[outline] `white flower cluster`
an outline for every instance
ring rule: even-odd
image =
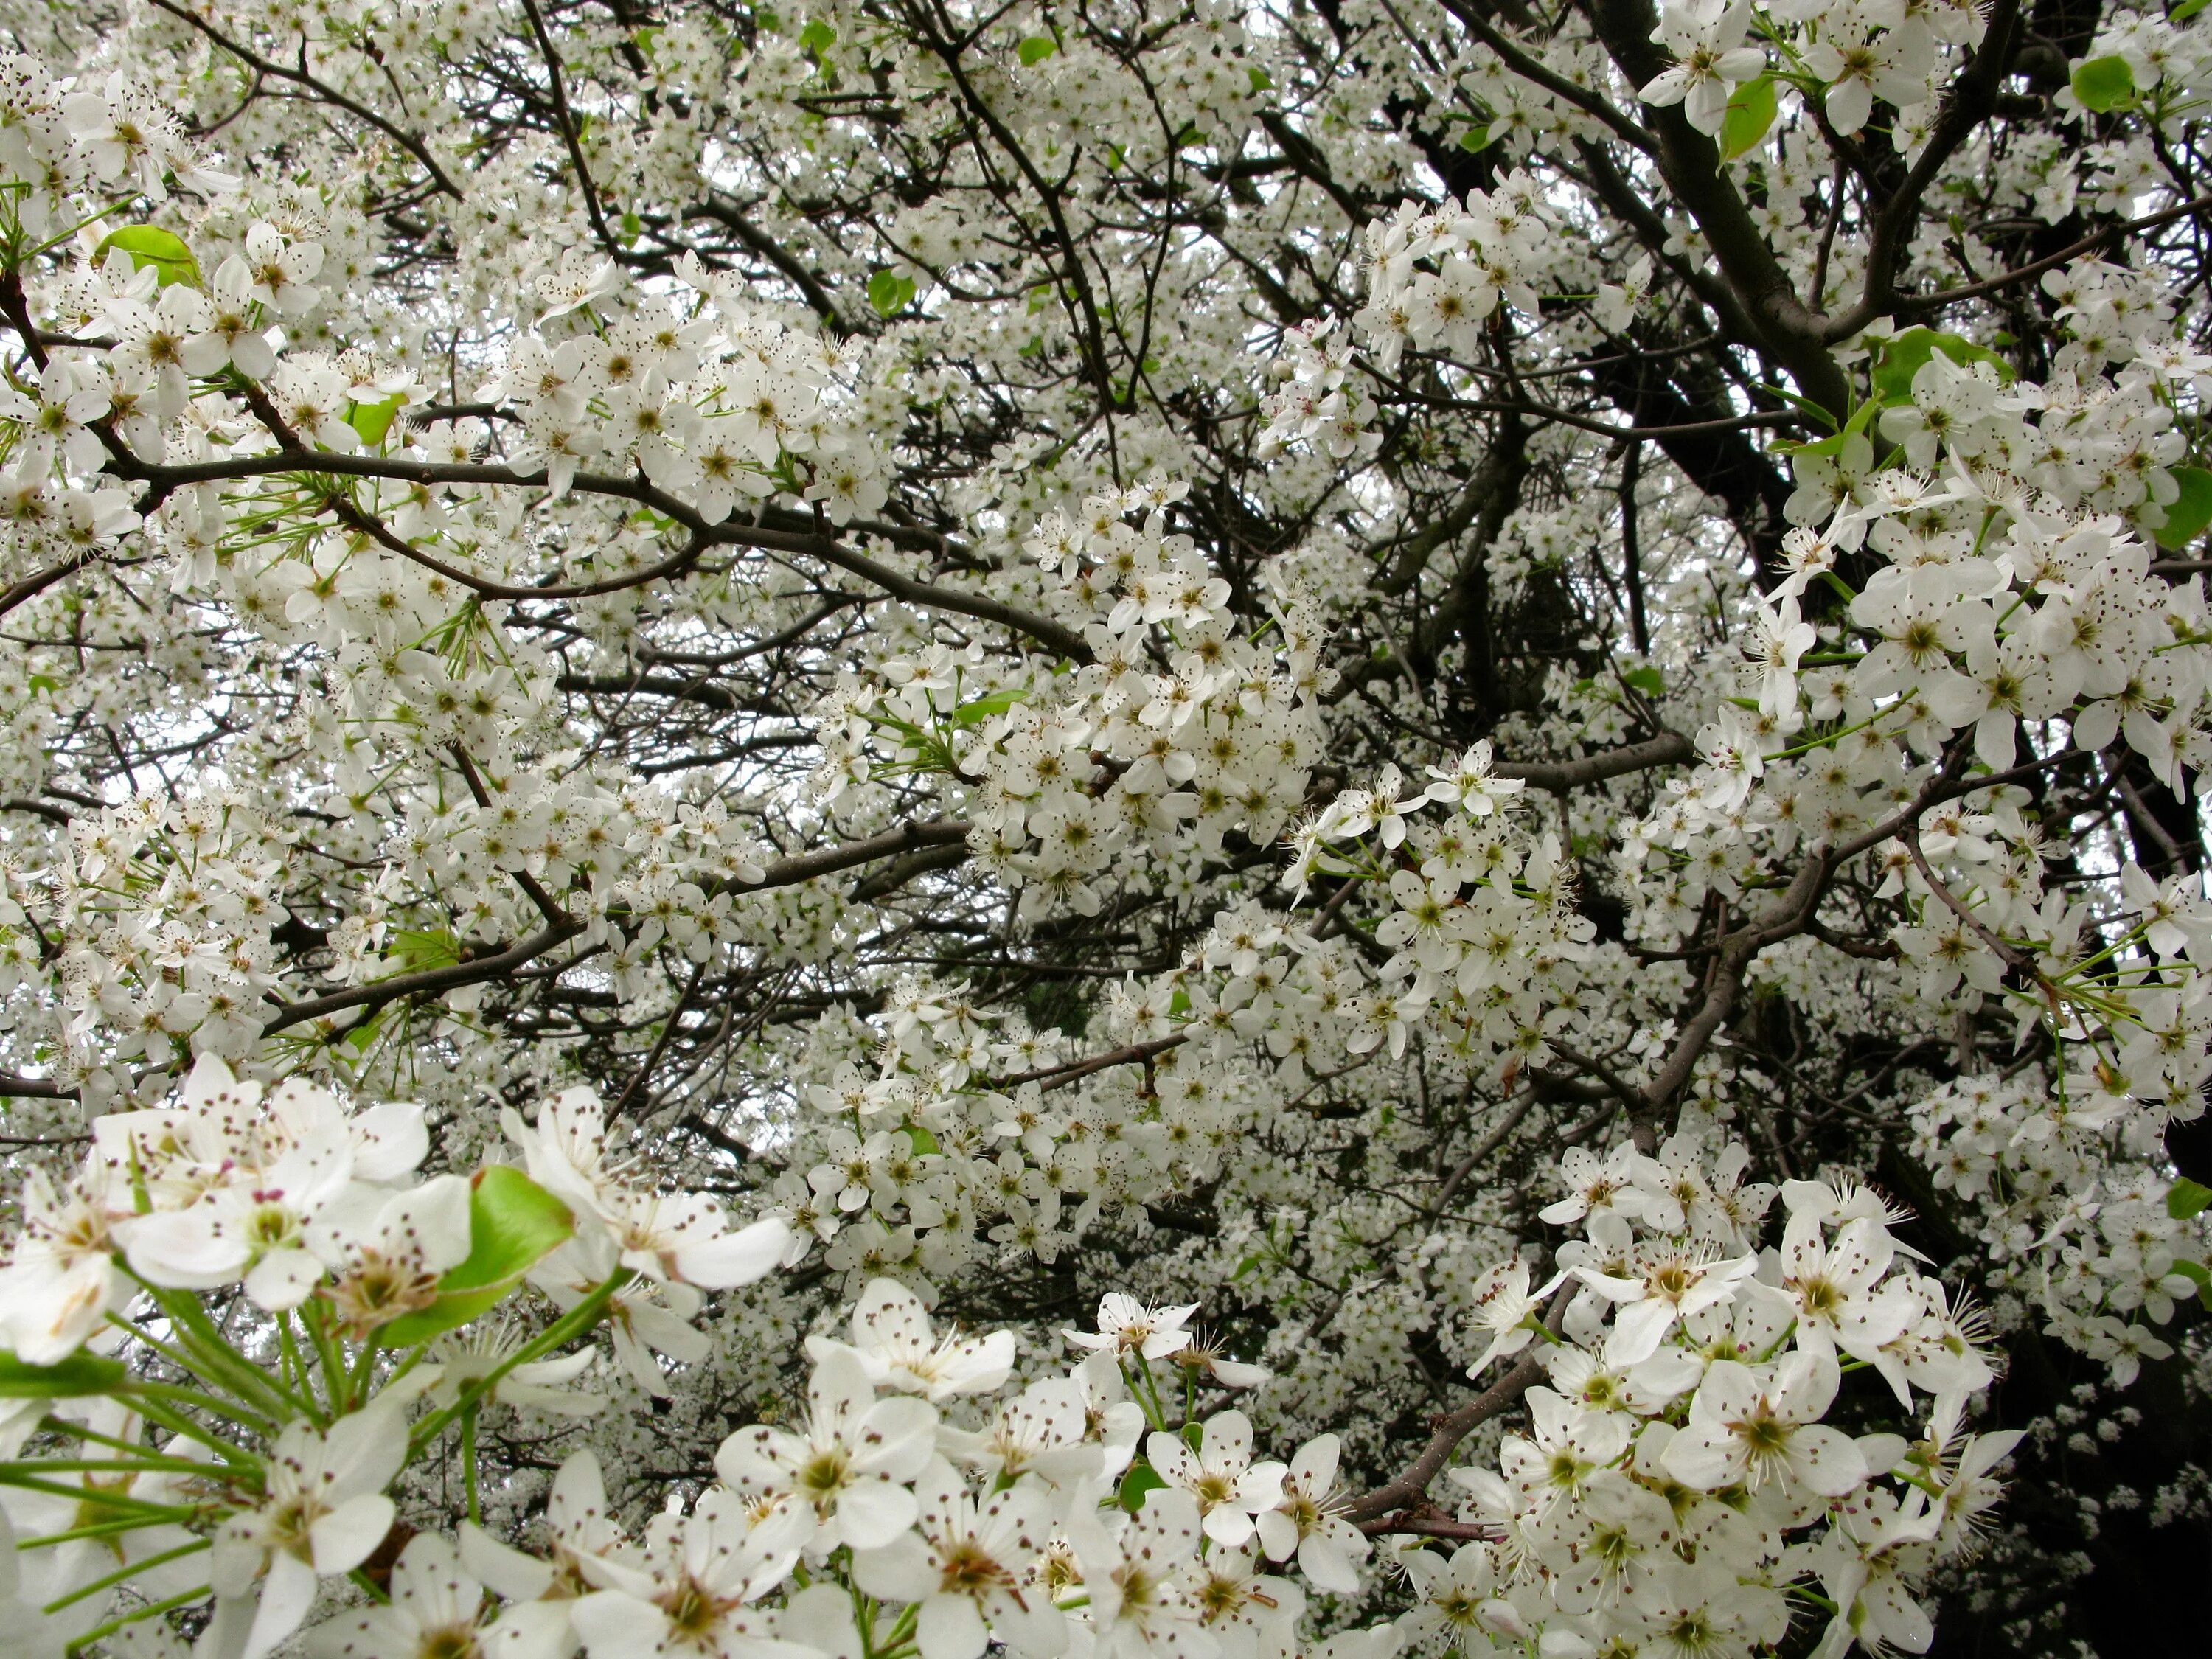
[[[1283,1462],[1256,1457],[1251,1422],[1233,1408],[1193,1413],[1193,1384],[1206,1379],[1250,1387],[1267,1374],[1221,1359],[1186,1328],[1195,1307],[1152,1308],[1121,1293],[1104,1297],[1095,1332],[1066,1332],[1079,1363],[1006,1391],[1017,1356],[1014,1334],[938,1336],[914,1292],[882,1279],[862,1291],[845,1341],[813,1335],[805,1413],[788,1427],[757,1424],[727,1436],[714,1459],[719,1483],[630,1532],[610,1509],[599,1461],[588,1449],[568,1456],[552,1483],[543,1544],[527,1552],[474,1524],[405,1537],[386,1596],[308,1630],[306,1650],[329,1659],[415,1659],[434,1649],[554,1659],[580,1646],[594,1659],[684,1652],[842,1655],[914,1644],[924,1659],[977,1659],[994,1642],[1024,1656],[1290,1655],[1300,1652],[1305,1595],[1291,1571],[1329,1594],[1355,1593],[1368,1541],[1338,1514],[1336,1437],[1318,1436]],[[140,1418],[104,1400],[62,1407],[87,1457],[54,1464],[47,1491],[7,1487],[0,1516],[9,1564],[71,1524],[67,1493],[100,1478],[146,1511],[117,1547],[48,1549],[0,1587],[15,1640],[33,1651],[129,1626],[141,1613],[92,1629],[124,1584],[171,1607],[214,1601],[201,1650],[219,1659],[262,1659],[301,1627],[325,1584],[360,1566],[391,1534],[398,1510],[387,1490],[424,1443],[405,1417],[431,1379],[402,1369],[374,1398],[328,1422],[295,1421],[271,1437],[265,1456],[200,1430],[172,1437],[150,1476]],[[585,1182],[574,1103],[562,1103],[558,1126],[531,1143],[580,1206],[605,1200],[606,1180]],[[162,1518],[196,1500],[216,1512],[211,1540]],[[278,1093],[270,1104],[295,1120],[302,1098]]]
[[[236,180],[201,166],[194,148],[173,114],[149,88],[119,70],[96,82],[54,76],[37,58],[20,52],[0,55],[0,169],[13,184],[0,194],[0,226],[39,241],[65,234],[76,219],[70,198],[79,192],[145,196],[155,202],[166,200],[170,180],[204,194],[236,188]]]
[[[1485,739],[1469,748],[1453,768],[1429,767],[1431,782],[1416,793],[1394,767],[1385,766],[1370,787],[1346,789],[1294,835],[1299,879],[1323,872],[1386,884],[1394,908],[1375,929],[1374,941],[1391,952],[1377,969],[1377,985],[1354,1000],[1348,1048],[1361,1054],[1385,1043],[1395,1057],[1425,1016],[1459,1054],[1480,1061],[1504,1055],[1507,1080],[1545,1055],[1547,1007],[1583,959],[1594,927],[1575,907],[1575,876],[1553,830],[1534,831],[1512,811],[1525,786],[1493,771],[1491,744]],[[1442,809],[1443,823],[1412,816],[1432,805]]]
[[[1937,60],[1942,48],[1978,46],[1987,24],[1980,9],[1951,0],[1936,5],[1907,7],[1899,0],[1851,0],[1839,6],[1816,0],[1782,0],[1755,9],[1749,0],[1691,0],[1666,7],[1653,39],[1673,52],[1678,63],[1640,88],[1641,100],[1655,106],[1680,106],[1690,125],[1711,136],[1718,134],[1736,88],[1770,72],[1769,47],[1779,53],[1779,66],[1821,83],[1824,112],[1838,133],[1856,134],[1867,124],[1875,98],[1898,107],[1899,149],[1949,73]],[[1755,30],[1761,43],[1750,45],[1744,37]]]
[[[533,334],[519,343],[501,373],[483,388],[484,398],[509,402],[520,412],[530,458],[544,465],[556,497],[567,491],[580,467],[640,472],[689,503],[709,525],[723,522],[738,505],[772,495],[781,485],[818,503],[837,525],[874,512],[885,501],[889,457],[830,396],[850,366],[828,336],[791,330],[746,302],[742,284],[707,270],[690,256],[674,272],[691,297],[678,301],[642,299],[603,319],[599,308],[626,287],[611,261],[579,252],[539,283],[550,307]]]
[[[9,909],[0,909],[0,959],[19,974],[37,962],[40,931],[74,941],[61,966],[71,1009],[62,1070],[92,1100],[106,1102],[163,1087],[163,1070],[180,1054],[251,1060],[264,1025],[300,988],[277,970],[273,932],[289,922],[277,888],[295,838],[220,778],[167,799],[147,796],[80,816],[46,870],[10,870]],[[763,878],[766,851],[720,799],[693,805],[651,784],[613,790],[524,770],[502,779],[484,804],[422,794],[391,828],[382,906],[367,905],[345,916],[327,937],[331,978],[343,986],[453,963],[471,936],[497,929],[512,902],[502,885],[518,875],[538,882],[572,908],[581,938],[605,947],[619,979],[665,939],[686,953],[775,934],[777,919],[743,896]],[[414,890],[434,895],[448,921],[441,929],[393,929],[389,910]],[[479,756],[501,752],[506,732],[458,715],[451,738]]]
[[[182,1053],[247,1055],[258,1036],[264,995],[278,984],[270,933],[286,915],[276,896],[289,837],[239,792],[215,784],[173,799],[144,797],[76,818],[47,870],[9,871],[16,914],[0,917],[0,940],[20,964],[36,961],[40,934],[73,941],[61,964],[69,1016],[58,1065],[96,1104],[131,1097],[132,1062],[161,1073]]]
[[[1868,1188],[1799,1181],[1780,1189],[1788,1218],[1778,1247],[1758,1249],[1756,1235],[1776,1189],[1741,1182],[1748,1156],[1681,1135],[1650,1158],[1625,1146],[1603,1159],[1576,1149],[1561,1168],[1569,1194],[1543,1213],[1583,1233],[1559,1249],[1559,1275],[1533,1291],[1525,1261],[1505,1262],[1486,1275],[1474,1321],[1494,1336],[1475,1373],[1499,1358],[1530,1352],[1549,1383],[1529,1391],[1530,1432],[1505,1436],[1495,1465],[1450,1471],[1467,1494],[1461,1515],[1491,1534],[1443,1557],[1425,1540],[1402,1537],[1398,1549],[1421,1598],[1401,1626],[1414,1650],[1507,1651],[1534,1643],[1546,1654],[1584,1656],[1632,1649],[1740,1651],[1781,1642],[1792,1620],[1791,1595],[1819,1601],[1831,1620],[1817,1650],[1832,1659],[1852,1645],[1924,1652],[1932,1630],[1914,1591],[1936,1564],[1969,1547],[2000,1489],[1990,1473],[2019,1437],[1967,1431],[1967,1408],[1993,1376],[1978,1346],[1978,1324],[1889,1233],[1897,1215]],[[1881,1379],[1911,1432],[1850,1435],[1828,1424],[1849,1369]]]
[[[1376,363],[1385,372],[1395,372],[1407,345],[1468,361],[1480,356],[1482,327],[1503,299],[1531,318],[1540,312],[1534,281],[1552,263],[1546,242],[1555,233],[1540,182],[1524,172],[1508,173],[1492,191],[1471,191],[1462,199],[1426,211],[1419,201],[1408,200],[1391,218],[1368,225],[1364,249],[1368,269],[1368,302],[1353,320]]]
[[[1139,165],[1152,164],[1200,134],[1233,152],[1249,127],[1267,78],[1247,61],[1249,44],[1243,9],[1224,0],[1199,0],[1171,26],[1160,20],[1160,54],[1138,72],[1119,54],[1073,32],[1025,33],[1015,47],[1020,68],[1007,65],[1003,75],[988,72],[988,84],[1012,124],[1047,149],[1080,133],[1109,129],[1129,136],[1126,155]]]
[[[1048,1096],[1074,1068],[1060,1031],[994,1031],[998,1018],[978,1011],[959,986],[937,987],[911,976],[894,985],[881,1027],[826,1019],[815,1035],[819,1058],[801,1092],[813,1109],[781,1156],[786,1170],[773,1189],[803,1251],[811,1240],[826,1245],[824,1261],[854,1288],[878,1273],[895,1271],[912,1283],[949,1285],[972,1264],[1004,1257],[1054,1262],[1109,1213],[1138,1211],[1218,1176],[1224,1151],[1254,1109],[1249,1085],[1216,1065],[1241,1026],[1279,1016],[1269,995],[1255,1013],[1232,993],[1216,1030],[1193,994],[1184,1020],[1170,1017],[1179,976],[1143,994],[1124,992],[1109,1029],[1158,1048],[1149,1071],[1104,1075],[1079,1095]]]
[[[2147,1024],[2118,1046],[2117,1065],[2097,1054],[2066,1079],[2066,1092],[2056,1098],[2014,1080],[1982,1075],[1945,1085],[1912,1105],[1913,1152],[1929,1166],[1935,1186],[1966,1201],[1970,1238],[1984,1255],[1988,1282],[2002,1293],[1994,1310],[2010,1322],[2039,1315],[2048,1333],[2109,1367],[2116,1387],[2133,1382],[2144,1358],[2166,1358],[2173,1350],[2154,1328],[2171,1324],[2178,1305],[2203,1291],[2212,1238],[2203,1218],[2175,1213],[2151,1118],[2132,1110],[2127,1088],[2153,1089],[2160,1073],[2185,1075],[2189,1115],[2201,1109],[2200,1091],[2206,1073],[2203,994],[2192,979],[2186,1000],[2171,992],[2149,994]]]
[[[2212,757],[2204,702],[2212,669],[2201,587],[2150,579],[2151,554],[2116,518],[2070,514],[2021,492],[1992,495],[1962,466],[1941,487],[1895,470],[1866,481],[1864,499],[1838,511],[1822,531],[1796,530],[1784,542],[1796,571],[1759,611],[1746,645],[1745,696],[1698,736],[1703,763],[1690,779],[1676,781],[1630,851],[1662,848],[1725,871],[1765,831],[1839,844],[1882,816],[1932,775],[1928,764],[1956,734],[1971,733],[1973,757],[1994,773],[2017,763],[2021,734],[2063,715],[2082,749],[2101,751],[2120,737],[2170,786]],[[1810,672],[1801,666],[1818,633],[1801,620],[1797,596],[1811,580],[1832,580],[1838,557],[1864,548],[1889,558],[1849,604],[1850,630]]]
[[[876,772],[936,770],[965,783],[971,846],[981,860],[1023,890],[1019,916],[1028,921],[1062,908],[1096,916],[1111,892],[1110,872],[1128,844],[1212,857],[1233,830],[1255,846],[1274,842],[1306,795],[1317,752],[1316,624],[1310,606],[1291,593],[1271,600],[1272,641],[1238,629],[1228,582],[1209,569],[1188,536],[1168,532],[1164,512],[1187,494],[1188,485],[1158,479],[1086,500],[1081,520],[1048,514],[1024,549],[1060,580],[1063,611],[1093,653],[1066,687],[1052,679],[979,684],[980,645],[964,655],[944,646],[883,663],[876,679],[844,681],[818,714],[826,758],[815,775],[827,799]]]
[[[2116,57],[2128,67],[2128,89],[2136,98],[2144,117],[2161,131],[2175,130],[2212,90],[2212,42],[2191,13],[2177,19],[2160,11],[2119,7],[2100,16],[2095,36],[2081,59],[2087,64]],[[2071,85],[2058,94],[2059,103],[2079,120],[2094,114]]]
[[[1379,407],[1357,386],[1346,386],[1354,366],[1352,337],[1342,326],[1325,330],[1315,323],[1293,331],[1285,337],[1285,352],[1271,370],[1279,386],[1262,398],[1263,425],[1257,447],[1261,459],[1270,459],[1294,447],[1309,444],[1338,462],[1367,459],[1379,448],[1380,437],[1368,429]]]
[[[1153,1310],[1119,1293],[1104,1298],[1097,1332],[1066,1334],[1091,1354],[1068,1373],[1042,1376],[979,1411],[960,1402],[1003,1389],[1016,1357],[1013,1334],[938,1337],[914,1293],[883,1279],[861,1291],[847,1342],[815,1335],[805,1417],[787,1427],[757,1424],[730,1435],[714,1459],[720,1484],[629,1539],[607,1519],[597,1464],[585,1453],[562,1468],[550,1506],[553,1566],[465,1530],[458,1558],[484,1583],[518,1600],[552,1596],[592,1659],[641,1659],[676,1644],[723,1652],[770,1640],[824,1654],[880,1651],[911,1639],[925,1659],[975,1659],[994,1642],[1018,1655],[1179,1656],[1296,1652],[1304,1598],[1287,1564],[1322,1590],[1355,1591],[1366,1540],[1334,1513],[1336,1441],[1322,1436],[1285,1462],[1255,1460],[1251,1423],[1235,1409],[1185,1419],[1164,1403],[1193,1349],[1188,1307]],[[381,1644],[374,1613],[346,1630],[356,1654],[399,1656]]]
[[[100,1115],[79,1174],[58,1187],[38,1170],[27,1173],[22,1224],[6,1270],[1,1305],[11,1349],[25,1363],[48,1366],[70,1356],[131,1307],[138,1289],[205,1292],[240,1285],[253,1306],[281,1319],[310,1304],[331,1331],[359,1341],[440,1303],[445,1275],[471,1255],[473,1182],[457,1174],[416,1178],[429,1145],[421,1106],[392,1102],[350,1111],[328,1091],[291,1079],[268,1089],[204,1055],[172,1105]],[[705,1194],[656,1193],[607,1150],[602,1107],[587,1091],[569,1091],[546,1103],[534,1128],[510,1112],[507,1126],[538,1184],[568,1206],[581,1230],[561,1221],[559,1247],[525,1263],[557,1300],[624,1269],[632,1297],[658,1290],[688,1314],[697,1311],[700,1291],[750,1283],[771,1269],[788,1248],[785,1224],[771,1218],[732,1232],[720,1201]]]

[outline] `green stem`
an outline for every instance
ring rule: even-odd
[[[133,1460],[112,1459],[40,1459],[0,1464],[0,1472],[21,1469],[34,1469],[46,1472],[91,1473],[114,1475],[147,1474],[207,1474],[210,1467],[203,1462],[149,1455]]]
[[[143,1382],[127,1382],[118,1391],[140,1402],[143,1410],[146,1401],[161,1401],[204,1410],[261,1432],[274,1434],[283,1421],[234,1401],[179,1385]],[[219,1446],[225,1443],[210,1442]]]
[[[176,1292],[154,1285],[132,1273],[170,1321],[180,1343],[199,1362],[191,1367],[219,1381],[234,1393],[272,1408],[280,1420],[295,1416],[317,1417],[310,1403],[295,1396],[231,1346],[191,1292]]]
[[[133,1401],[132,1411],[149,1422],[175,1428],[177,1431],[210,1448],[227,1462],[242,1462],[257,1472],[262,1465],[259,1455],[216,1437],[185,1418],[141,1397]],[[54,1433],[124,1451],[137,1459],[179,1459],[179,1454],[110,1436],[50,1416],[40,1425]],[[210,1467],[203,1462],[182,1460],[192,1470],[205,1470]]]
[[[372,1380],[374,1362],[380,1346],[380,1339],[376,1331],[370,1331],[347,1379],[347,1391],[349,1401],[366,1402],[368,1396],[368,1383]]]
[[[467,1518],[471,1523],[481,1524],[478,1497],[476,1439],[478,1410],[473,1406],[460,1417],[460,1454],[465,1471],[465,1491]]]
[[[136,1323],[110,1312],[106,1316],[108,1323],[128,1333],[136,1340],[181,1370],[190,1373],[196,1373],[204,1369],[191,1354],[156,1337]],[[204,1401],[213,1397],[201,1396]]]
[[[143,1443],[131,1442],[93,1430],[88,1427],[49,1415],[41,1419],[40,1429],[71,1439],[80,1440],[126,1452],[135,1457],[152,1454],[155,1449]]]
[[[74,237],[79,231],[136,201],[143,192],[132,191],[71,225],[58,234],[29,251],[27,258],[34,258]]]
[[[288,1386],[303,1395],[307,1394],[307,1369],[293,1332],[291,1313],[287,1310],[279,1313],[276,1322],[280,1350],[280,1361]]]
[[[79,1504],[139,1514],[161,1521],[185,1521],[194,1517],[196,1511],[189,1507],[157,1504],[103,1491],[98,1487],[51,1481],[18,1472],[19,1465],[0,1464],[0,1484],[69,1499]]]
[[[321,1305],[311,1299],[301,1310],[301,1320],[313,1342],[323,1377],[325,1395],[332,1418],[346,1414],[351,1408],[348,1385],[349,1375],[341,1345],[332,1336]]]
[[[211,1548],[213,1540],[199,1537],[186,1543],[127,1565],[46,1605],[41,1611],[49,1616],[72,1604],[101,1590],[116,1586],[145,1570]]]
[[[210,1592],[210,1586],[204,1585],[153,1604],[133,1609],[121,1616],[95,1628],[69,1644],[65,1651],[73,1655],[126,1626],[194,1603],[206,1597]]]
[[[617,1268],[613,1275],[593,1290],[583,1301],[533,1340],[515,1351],[491,1371],[465,1389],[453,1404],[418,1422],[410,1439],[409,1460],[439,1437],[458,1416],[485,1397],[509,1372],[595,1326],[612,1297],[635,1276],[627,1268]]]
[[[18,1552],[53,1546],[82,1539],[104,1537],[142,1528],[149,1523],[138,1519],[124,1519],[89,1524],[21,1540],[15,1545]]]

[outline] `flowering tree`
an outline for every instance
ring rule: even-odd
[[[2053,0],[1614,0],[955,6],[940,0],[402,0],[6,2],[0,87],[0,1064],[9,1263],[0,1275],[0,1630],[40,1658],[337,1659],[1668,1659],[2190,1642],[2212,1524],[2205,1265],[2212,1242],[2212,920],[2197,795],[2212,770],[2212,434],[2211,20]]]

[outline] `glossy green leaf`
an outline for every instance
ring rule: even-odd
[[[396,930],[390,954],[406,971],[417,972],[454,965],[459,962],[459,941],[449,929]]]
[[[358,1054],[365,1054],[384,1025],[389,1011],[388,1007],[346,1031],[343,1040]]]
[[[1872,417],[1882,405],[1880,398],[1869,398],[1861,404],[1841,429],[1823,439],[1798,445],[1776,446],[1784,453],[1840,456],[1853,438],[1863,434]]]
[[[1015,686],[1005,688],[962,704],[952,711],[951,720],[955,726],[965,728],[975,726],[996,715],[1005,713],[1030,695],[1027,688]]]
[[[511,1283],[573,1235],[575,1219],[567,1205],[517,1167],[492,1164],[474,1177],[471,1197],[471,1248],[468,1257],[441,1279],[441,1290],[468,1290]]]
[[[1761,143],[1779,113],[1776,77],[1764,74],[1739,86],[1727,105],[1720,135],[1720,150],[1723,160],[1732,160],[1748,153]]]
[[[885,270],[875,273],[868,283],[867,293],[872,306],[879,315],[887,319],[903,310],[914,297],[917,287],[912,279],[894,270]]]
[[[2170,1271],[2190,1279],[2196,1285],[2200,1293],[2212,1288],[2212,1273],[2202,1263],[2194,1261],[2184,1260],[2172,1262]]]
[[[2194,465],[2172,468],[2172,475],[2180,490],[2175,501],[2166,507],[2166,522],[2153,533],[2157,543],[2163,549],[2174,551],[2186,547],[2212,523],[2212,471]]]
[[[1140,1512],[1149,1492],[1165,1488],[1168,1484],[1147,1462],[1139,1462],[1133,1464],[1125,1474],[1117,1491],[1117,1502],[1132,1515]]]
[[[52,1365],[33,1365],[20,1360],[10,1352],[0,1349],[0,1398],[15,1399],[66,1398],[106,1394],[123,1382],[127,1374],[121,1361],[87,1352],[78,1352]]]
[[[1049,36],[1040,35],[1027,38],[1019,42],[1017,51],[1020,61],[1025,67],[1033,67],[1052,56],[1058,51],[1058,43]]]
[[[494,1164],[474,1178],[471,1196],[471,1249],[468,1257],[441,1278],[439,1300],[383,1328],[382,1337],[389,1346],[412,1346],[469,1322],[498,1304],[533,1266],[572,1236],[575,1221],[567,1205],[516,1168]]]
[[[2176,1179],[2167,1194],[2166,1206],[2170,1217],[2176,1219],[2190,1219],[2212,1206],[2212,1189],[2185,1177]]]
[[[137,270],[154,269],[160,287],[182,283],[198,287],[201,280],[199,269],[189,246],[176,234],[150,225],[138,225],[122,228],[104,237],[95,252],[94,264],[104,263],[112,250],[118,249],[128,254]]]
[[[2071,76],[2072,90],[2082,107],[2094,112],[2106,112],[2131,100],[2136,91],[2131,70],[2124,59],[2118,56],[2106,56],[2087,60],[2074,68]]]
[[[1995,368],[2000,380],[2008,383],[2015,374],[2010,365],[1996,354],[1958,335],[1915,326],[1895,336],[1884,344],[1871,374],[1875,399],[1887,405],[1911,401],[1913,376],[1939,349],[1954,362],[1962,366],[1978,362],[1989,362]]]
[[[1468,127],[1462,135],[1458,142],[1462,149],[1470,153],[1479,153],[1487,148],[1493,142],[1490,127],[1486,125],[1478,125]]]
[[[913,1152],[917,1156],[925,1156],[937,1153],[939,1150],[939,1144],[929,1130],[919,1125],[909,1123],[900,1127],[908,1139]]]
[[[1273,89],[1274,83],[1267,71],[1257,66],[1248,66],[1248,74],[1252,91],[1257,93]]]
[[[1623,684],[1649,697],[1662,696],[1664,690],[1663,678],[1656,669],[1645,665],[1628,671],[1621,676]]]
[[[802,29],[799,37],[799,43],[802,48],[819,57],[835,44],[836,37],[834,28],[821,20],[816,19],[809,21]]]
[[[2212,0],[2183,0],[2183,3],[2176,7],[2167,14],[2167,21],[2172,24],[2179,24],[2198,14],[2209,3],[2212,3]]]
[[[353,404],[346,420],[360,437],[364,446],[372,449],[380,444],[390,429],[400,407],[400,398],[396,395],[379,402]]]

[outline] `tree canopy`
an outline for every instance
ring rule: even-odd
[[[2211,920],[2199,794],[2212,785],[2212,20],[2067,0],[811,0],[788,12],[745,0],[0,0],[0,1509],[9,1642],[130,1659],[1638,1659],[1982,1651],[2057,1656],[2196,1642],[2211,1541]]]

